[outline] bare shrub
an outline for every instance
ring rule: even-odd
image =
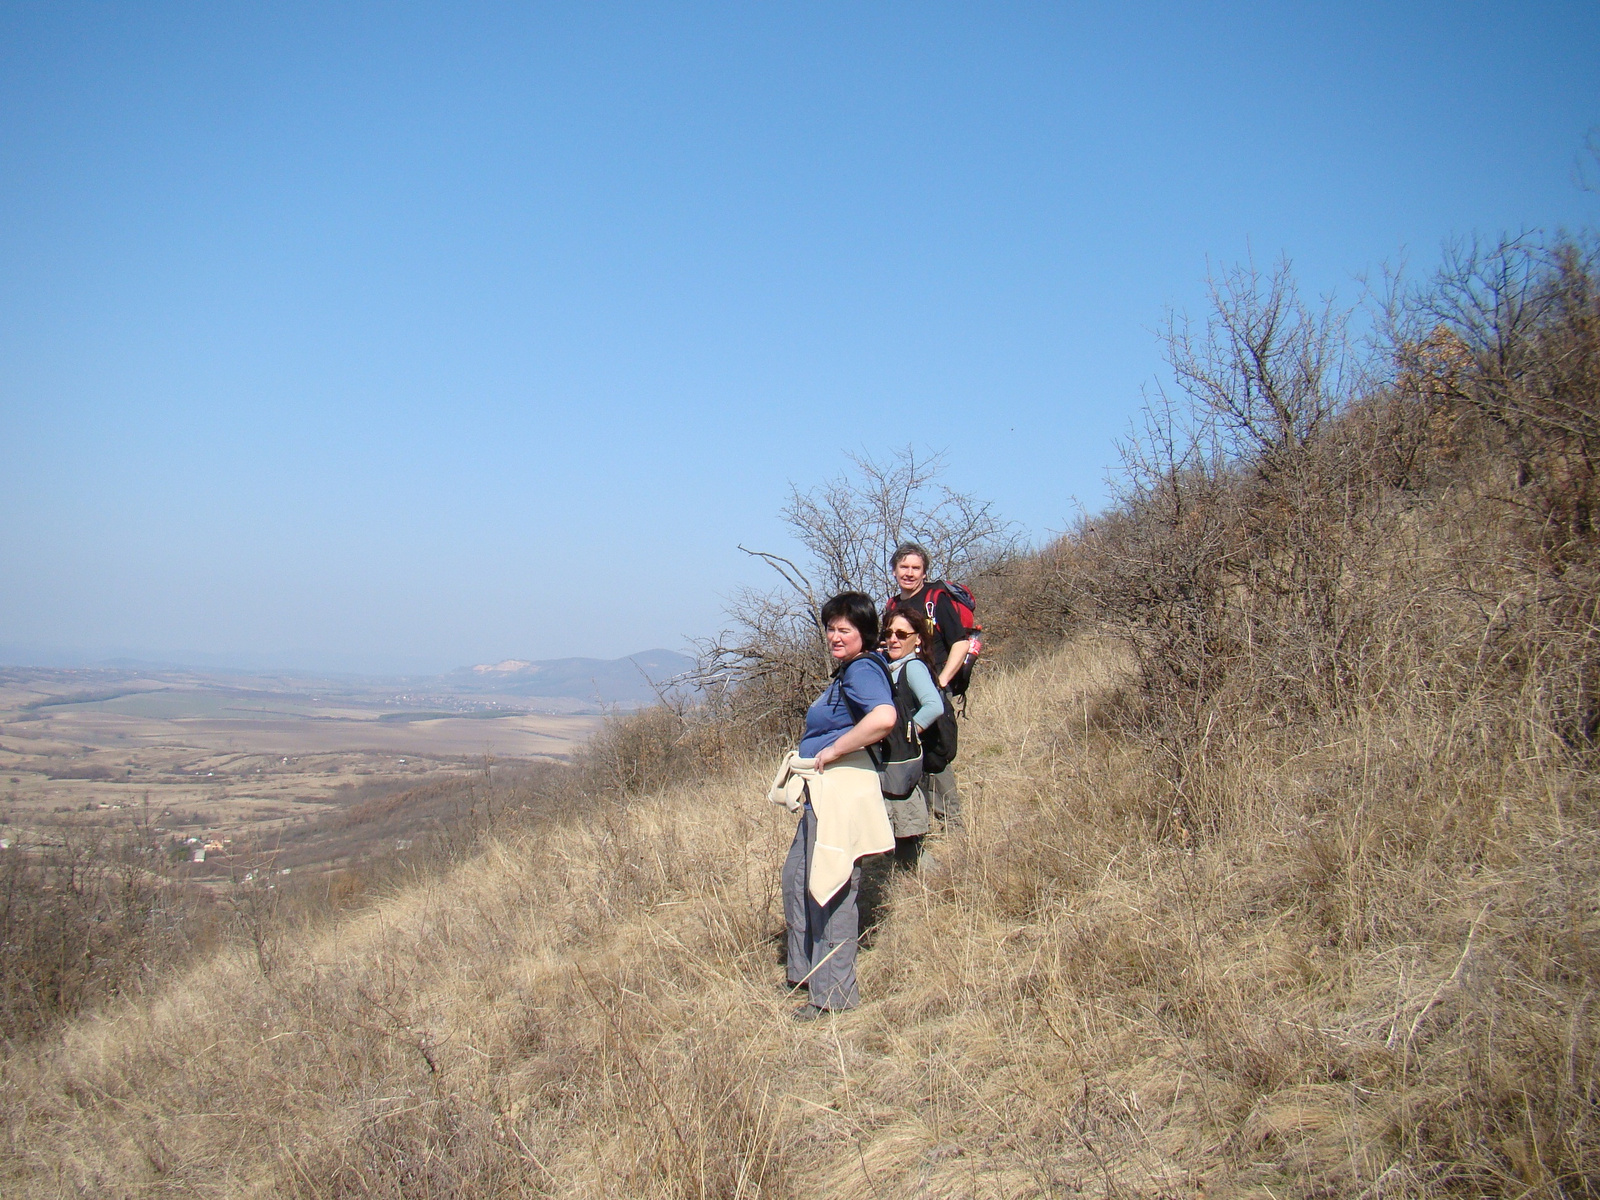
[[[984,660],[991,665],[1021,663],[1056,650],[1065,638],[1091,631],[1097,615],[1087,601],[1080,580],[1094,568],[1088,540],[1092,521],[1082,516],[1069,531],[1056,537],[1033,553],[1015,553],[990,566],[971,583],[984,623]]]
[[[1213,314],[1201,333],[1174,322],[1167,336],[1168,359],[1183,395],[1177,402],[1160,392],[1147,408],[1142,433],[1123,447],[1125,482],[1118,509],[1095,530],[1110,576],[1098,587],[1101,606],[1134,640],[1151,703],[1161,725],[1185,737],[1198,736],[1221,716],[1229,733],[1252,721],[1286,722],[1348,706],[1357,685],[1359,651],[1372,622],[1359,576],[1376,557],[1389,526],[1375,500],[1371,463],[1362,443],[1345,437],[1337,419],[1352,406],[1353,366],[1344,315],[1327,307],[1313,312],[1301,301],[1285,265],[1269,277],[1242,268],[1212,283]]]
[[[1418,404],[1426,404],[1452,436],[1451,448],[1472,463],[1462,482],[1498,508],[1508,537],[1497,549],[1500,592],[1485,634],[1486,660],[1540,693],[1552,719],[1568,740],[1591,745],[1600,729],[1600,462],[1600,277],[1595,246],[1564,239],[1547,246],[1527,238],[1456,249],[1432,286],[1411,299],[1408,336],[1396,338],[1401,378]],[[1480,593],[1486,589],[1481,572],[1463,572],[1462,587]]]
[[[1593,741],[1600,662],[1597,452],[1599,445],[1596,283],[1592,255],[1567,242],[1546,250],[1509,242],[1487,251],[1461,252],[1428,290],[1407,295],[1387,314],[1389,340],[1357,353],[1340,312],[1304,306],[1285,267],[1268,277],[1240,269],[1213,284],[1214,315],[1200,331],[1174,323],[1166,343],[1179,394],[1155,393],[1138,434],[1123,445],[1123,482],[1113,509],[1078,528],[1058,550],[1057,590],[1126,636],[1138,659],[1146,719],[1170,761],[1176,788],[1195,758],[1271,729],[1346,719],[1371,702],[1414,703],[1421,694],[1474,705],[1495,729],[1542,722],[1572,743]]]
[[[172,878],[169,861],[149,829],[138,825],[110,828],[64,823],[54,826],[33,842],[18,842],[0,853],[0,1038],[11,1040],[30,1037],[112,996],[135,992],[187,955],[193,939],[203,936],[193,900],[186,897]]]
[[[975,577],[1015,549],[1013,528],[994,513],[991,504],[968,493],[960,493],[939,482],[947,464],[943,453],[920,459],[910,445],[884,462],[867,455],[849,457],[854,470],[805,493],[794,487],[782,515],[807,553],[819,598],[851,589],[874,594],[891,586],[893,551],[902,542],[913,541],[928,547],[937,571],[952,577]]]
[[[593,792],[624,796],[655,791],[685,776],[699,763],[684,714],[665,705],[655,705],[627,714],[612,715],[578,755],[586,784]]]

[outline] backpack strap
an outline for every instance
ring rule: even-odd
[[[891,703],[895,702],[895,682],[888,666],[879,652],[874,650],[864,653],[841,670],[835,681],[846,707],[857,722],[864,718],[865,712],[857,713],[855,704],[843,686],[844,676],[855,663],[867,658],[875,663],[884,676],[890,691]]]

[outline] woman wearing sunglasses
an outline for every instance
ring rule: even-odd
[[[903,608],[897,603],[890,605],[884,631],[884,651],[889,663],[891,676],[897,685],[903,674],[919,706],[911,719],[921,735],[944,713],[944,701],[934,681],[928,649],[937,635],[925,612],[915,606]],[[930,828],[928,804],[921,786],[904,799],[885,799],[895,837],[895,866],[914,870],[920,856],[922,840]]]

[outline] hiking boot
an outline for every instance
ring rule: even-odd
[[[791,1018],[798,1022],[807,1022],[817,1020],[831,1011],[809,1003],[791,1012]]]

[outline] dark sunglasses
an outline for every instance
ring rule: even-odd
[[[884,633],[885,640],[902,640],[919,636],[914,630],[901,631],[893,629],[888,629]]]

